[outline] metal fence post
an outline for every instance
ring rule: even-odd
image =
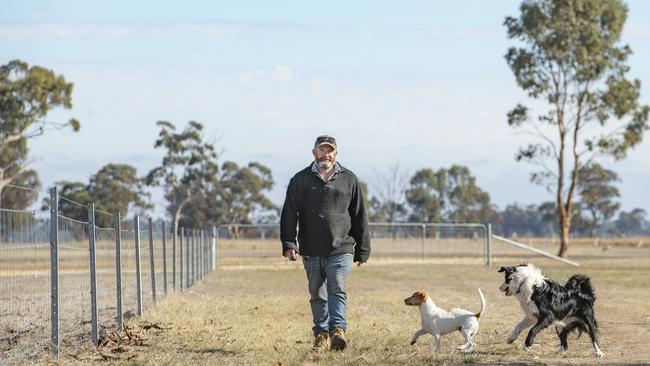
[[[425,257],[425,248],[426,230],[426,225],[424,224],[421,225],[422,231],[422,240],[421,244],[422,248],[421,249],[421,254],[423,260]]]
[[[201,239],[199,230],[195,230],[196,236],[195,242],[196,248],[196,279],[197,283],[199,281],[201,277],[200,270],[201,262],[200,264],[201,258],[201,245],[200,241]]]
[[[58,308],[59,302],[59,284],[58,269],[59,265],[58,244],[58,217],[59,213],[58,202],[58,196],[57,187],[53,187],[50,192],[50,249],[51,301],[51,341],[53,354],[58,357],[59,353],[59,316]]]
[[[173,289],[176,290],[176,243],[177,229],[175,224],[173,224],[172,227],[172,269],[173,285]]]
[[[180,245],[180,274],[179,278],[180,280],[179,284],[181,285],[179,287],[182,291],[183,287],[183,272],[184,274],[183,267],[183,258],[184,260],[183,251],[183,245],[184,229],[182,226],[180,229],[179,243]]]
[[[117,329],[121,329],[123,326],[122,299],[122,295],[121,256],[121,216],[119,211],[114,214],[116,237],[116,247],[115,245],[116,253],[116,308],[117,312],[116,319]]]
[[[155,302],[156,300],[156,291],[155,270],[154,257],[153,234],[153,221],[151,217],[148,218],[149,232],[149,243],[150,269],[152,293],[152,301]]]
[[[191,242],[191,284],[193,284],[195,279],[195,242],[194,238],[195,234],[195,230],[191,230],[190,232]]]
[[[199,230],[195,230],[196,236],[196,281],[198,282],[201,278],[201,239],[200,232]]]
[[[492,227],[491,223],[488,223],[487,226],[486,250],[486,265],[489,266],[491,265],[491,243],[492,231]]]
[[[186,253],[186,284],[185,288],[188,288],[190,285],[190,241],[189,236],[191,231],[188,230],[185,237]]]
[[[216,268],[216,254],[217,234],[217,230],[216,226],[213,226],[212,235],[211,256],[211,269],[213,272]]]
[[[205,243],[205,239],[204,230],[200,230],[201,236],[201,263],[200,267],[201,271],[201,277],[202,279],[205,275],[205,258],[207,257],[205,251],[206,246]]]
[[[97,297],[96,263],[96,238],[95,215],[94,203],[89,203],[87,208],[88,212],[88,222],[87,226],[88,230],[89,247],[90,281],[91,309],[91,336],[93,345],[97,345],[98,340]]]
[[[166,229],[164,220],[162,223],[162,239],[163,261],[163,272],[164,294],[167,295],[167,272],[166,241]]]
[[[136,214],[134,219],[135,223],[135,238],[136,260],[136,270],[137,306],[137,312],[138,316],[142,316],[143,312],[142,305],[142,297],[141,274],[141,258],[140,251],[140,223],[139,218]]]

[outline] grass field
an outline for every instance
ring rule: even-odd
[[[205,364],[216,365],[255,364],[281,365],[302,364],[341,364],[348,365],[371,364],[417,365],[432,364],[614,364],[650,362],[650,316],[647,311],[650,294],[650,249],[645,246],[613,246],[606,249],[590,245],[572,248],[582,266],[575,268],[537,257],[531,258],[518,253],[495,255],[491,267],[452,256],[420,258],[406,257],[376,257],[367,264],[352,271],[349,290],[349,348],[343,353],[329,352],[320,356],[311,353],[311,321],[305,275],[300,263],[289,263],[280,258],[250,258],[246,260],[222,260],[218,269],[188,291],[173,294],[149,308],[142,318],[132,321],[121,339],[105,338],[106,345],[99,348],[84,348],[72,354],[64,354],[57,360],[44,354],[25,360],[33,363],[86,364]],[[561,357],[557,353],[559,343],[552,327],[543,331],[530,352],[521,348],[525,333],[512,345],[505,344],[505,339],[522,314],[516,299],[504,297],[497,289],[503,275],[496,272],[500,265],[531,261],[541,266],[549,277],[561,280],[576,272],[590,274],[597,292],[596,315],[600,325],[601,347],[608,357],[604,359],[595,359],[588,335],[569,339],[569,352]],[[416,290],[427,290],[438,305],[444,308],[461,307],[471,310],[479,308],[477,287],[483,288],[487,302],[487,310],[481,321],[476,352],[461,354],[454,349],[463,341],[458,333],[442,337],[442,353],[433,353],[433,337],[422,336],[415,346],[409,346],[410,337],[420,324],[417,309],[403,305],[403,299]],[[495,254],[501,252],[495,244]]]

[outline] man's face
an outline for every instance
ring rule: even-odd
[[[336,162],[336,158],[338,151],[331,146],[326,144],[323,144],[313,149],[312,151],[315,160],[319,168],[327,170],[331,168],[334,164]]]

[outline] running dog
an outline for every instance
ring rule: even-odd
[[[405,304],[411,306],[418,306],[421,316],[421,329],[415,332],[409,344],[414,345],[419,337],[428,333],[433,335],[435,339],[435,351],[439,353],[441,349],[440,342],[440,336],[456,331],[460,331],[465,340],[464,344],[458,347],[458,350],[465,352],[471,352],[476,346],[473,337],[477,334],[479,327],[479,319],[481,315],[485,310],[486,304],[484,297],[480,289],[478,289],[481,307],[479,312],[475,313],[461,309],[453,309],[449,312],[437,307],[429,295],[424,291],[419,291],[404,300]]]
[[[564,286],[546,277],[539,268],[531,264],[524,264],[517,266],[501,267],[497,272],[504,272],[505,279],[499,288],[507,296],[514,296],[518,299],[525,316],[516,326],[507,340],[511,344],[525,328],[532,326],[525,340],[525,349],[530,348],[536,335],[543,329],[555,322],[555,328],[561,344],[560,353],[566,352],[568,348],[567,337],[570,332],[575,330],[579,332],[578,336],[584,331],[590,335],[595,353],[597,357],[605,357],[598,344],[597,324],[594,312],[595,297],[593,288],[589,277],[579,274],[571,276]]]

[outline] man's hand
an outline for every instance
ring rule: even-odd
[[[357,267],[358,267],[365,263],[366,262],[364,262],[359,261],[354,263],[357,263]]]
[[[289,250],[285,250],[283,255],[292,261],[296,261],[298,257],[298,253],[293,249],[287,249]]]

